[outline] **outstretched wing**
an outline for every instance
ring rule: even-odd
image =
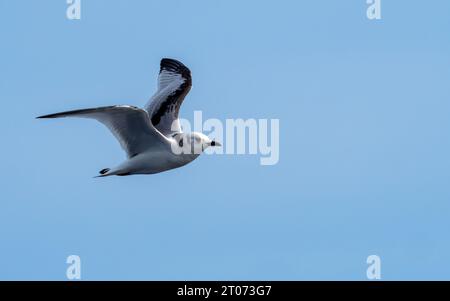
[[[181,128],[178,119],[179,109],[185,97],[191,89],[192,84],[191,73],[189,69],[179,61],[165,58],[161,60],[159,77],[158,78],[158,90],[154,96],[150,99],[145,108],[149,115],[152,123],[163,135],[168,136],[176,132],[181,132]]]
[[[126,152],[128,157],[130,158],[151,148],[163,147],[166,138],[154,128],[146,111],[132,106],[127,106],[111,106],[71,111],[41,116],[36,118],[50,118],[71,117],[92,118],[104,124],[114,135]]]

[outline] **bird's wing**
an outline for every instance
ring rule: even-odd
[[[38,118],[50,118],[71,117],[92,118],[104,124],[114,135],[126,152],[129,158],[147,150],[153,148],[163,147],[167,139],[154,128],[146,111],[132,106],[127,106],[111,106],[70,111],[37,117]]]
[[[158,90],[146,105],[145,109],[148,113],[151,119],[152,124],[164,135],[168,136],[175,132],[181,132],[181,128],[178,119],[179,109],[185,97],[191,89],[192,84],[191,73],[189,69],[179,61],[165,58],[161,60],[159,77],[158,78]]]

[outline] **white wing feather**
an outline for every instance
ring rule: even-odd
[[[129,158],[152,148],[164,148],[167,143],[167,139],[154,128],[146,111],[132,106],[112,106],[70,111],[42,116],[37,118],[49,118],[72,117],[89,118],[97,120],[106,126],[113,134],[120,143],[122,147],[126,152]]]

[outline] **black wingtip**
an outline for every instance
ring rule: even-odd
[[[171,65],[176,66],[181,66],[185,67],[185,65],[179,61],[175,59],[169,58],[162,58],[161,61],[161,66]]]
[[[169,58],[164,58],[161,60],[160,67],[160,71],[165,70],[166,70],[179,73],[183,75],[184,76],[189,77],[190,75],[190,71],[184,64],[177,60]]]
[[[61,114],[50,114],[48,115],[44,115],[36,117],[36,119],[47,119],[59,117],[57,116]]]

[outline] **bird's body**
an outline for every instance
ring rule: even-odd
[[[178,120],[178,114],[180,106],[192,86],[191,74],[188,68],[178,61],[164,58],[161,62],[161,68],[158,81],[158,90],[146,106],[142,109],[127,105],[120,105],[71,111],[42,116],[37,118],[79,117],[95,119],[107,126],[117,139],[127,154],[128,159],[121,164],[114,168],[106,168],[101,171],[99,177],[103,177],[115,175],[124,176],[138,174],[154,174],[183,166],[195,160],[207,147],[220,145],[201,133],[183,133]]]
[[[181,167],[195,160],[200,155],[196,154],[177,154],[172,151],[172,148],[178,147],[176,140],[172,138],[173,139],[169,139],[170,144],[165,144],[163,148],[156,148],[148,150],[138,154],[133,157],[128,159],[118,166],[109,170],[104,174],[100,175],[99,177],[114,175],[123,176],[138,174],[154,174]]]
[[[153,174],[181,167],[193,161],[196,157],[192,157],[188,155],[176,155],[168,149],[165,151],[147,151],[139,154],[134,157],[127,160],[115,168],[109,170],[104,174],[99,176],[106,176],[115,175],[124,176],[134,174]]]

